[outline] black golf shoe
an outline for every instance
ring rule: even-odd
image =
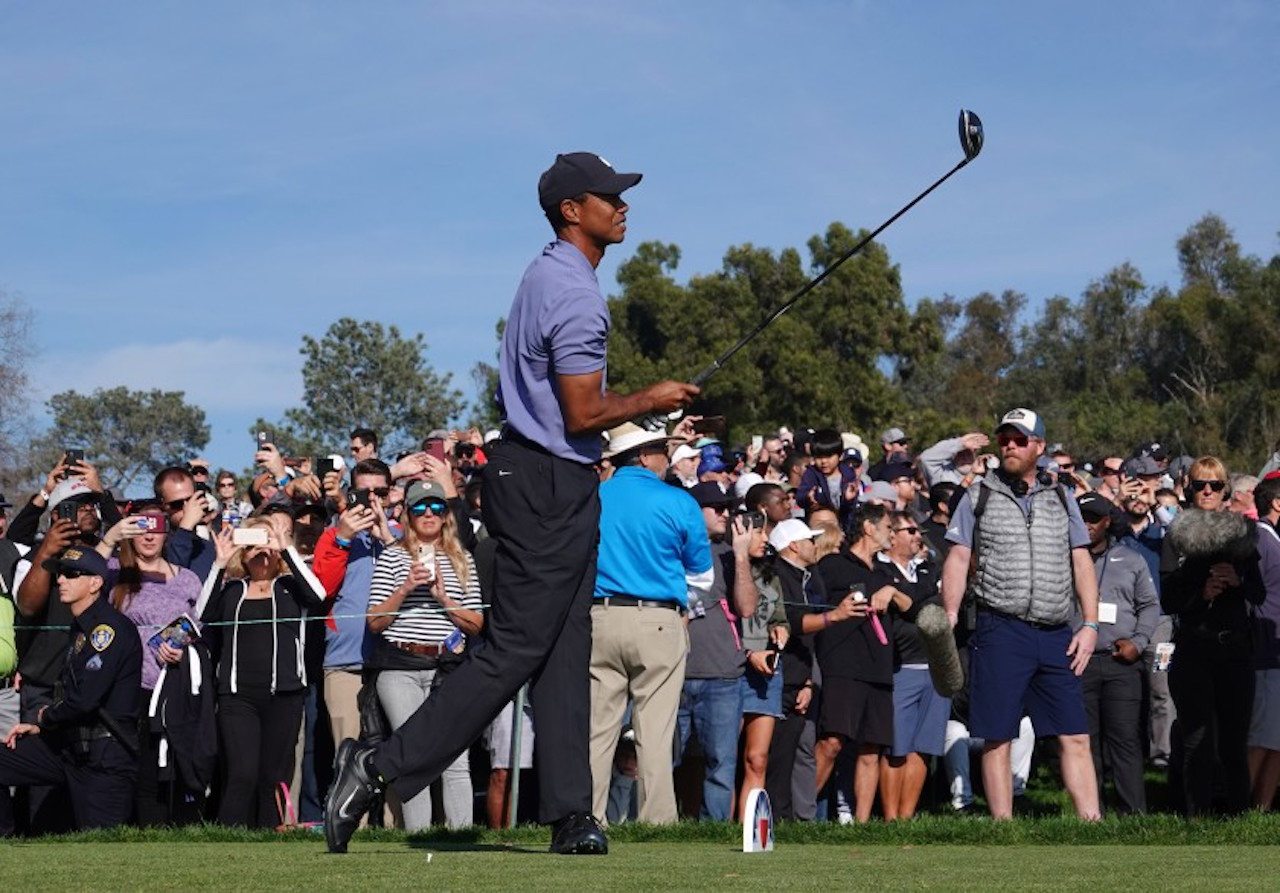
[[[557,854],[602,855],[608,853],[608,842],[604,831],[598,820],[589,813],[573,813],[553,825],[553,836],[550,851]]]
[[[340,745],[335,756],[333,781],[326,795],[324,807],[324,830],[329,853],[345,853],[349,842],[361,820],[385,785],[372,764],[373,747],[364,745],[355,739],[346,739]]]

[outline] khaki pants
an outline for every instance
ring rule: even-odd
[[[347,738],[360,739],[360,719],[357,697],[363,685],[362,670],[324,669],[324,697],[329,716],[335,749]],[[399,801],[388,787],[384,812],[384,827],[401,826]],[[368,817],[362,817],[360,826],[365,827]]]
[[[677,713],[683,684],[688,642],[685,622],[678,612],[663,608],[607,606],[598,604],[592,607],[591,702],[591,765],[593,784],[593,813],[602,820],[606,813],[615,752],[628,697],[633,700],[632,723],[636,738],[639,811],[639,822],[672,823],[678,821],[672,772]]]

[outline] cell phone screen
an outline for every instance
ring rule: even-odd
[[[442,462],[446,461],[445,459],[444,442],[438,439],[427,441],[425,452]]]

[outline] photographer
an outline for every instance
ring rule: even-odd
[[[378,636],[373,661],[378,668],[377,691],[392,726],[398,728],[430,697],[438,678],[459,662],[468,638],[478,636],[484,624],[478,575],[474,561],[458,540],[456,521],[439,483],[413,482],[406,495],[407,521],[404,538],[382,552],[376,561],[370,590],[368,628]],[[452,828],[471,826],[474,816],[468,751],[463,751],[442,774],[446,821]],[[403,803],[405,830],[414,831],[430,826],[432,814],[431,791],[426,789]]]
[[[191,570],[177,566],[162,557],[168,529],[163,514],[158,510],[129,516],[112,526],[95,549],[109,562],[105,588],[110,603],[135,625],[144,652],[140,683],[143,708],[139,723],[139,772],[136,793],[136,822],[144,827],[194,823],[200,820],[199,805],[204,792],[185,790],[177,783],[160,781],[160,731],[152,729],[145,707],[150,704],[163,665],[176,665],[183,660],[183,652],[163,642],[153,646],[149,641],[155,633],[183,615],[193,613],[201,592],[201,581]],[[118,547],[119,557],[112,557]]]
[[[236,532],[224,527],[212,540],[214,572],[205,583],[196,607],[204,626],[201,634],[215,658],[218,693],[218,724],[225,784],[217,818],[220,824],[272,828],[280,821],[275,797],[281,783],[288,785],[293,775],[293,760],[301,723],[306,682],[303,655],[306,632],[306,608],[323,603],[324,590],[280,526],[268,518],[250,518]],[[237,546],[233,540],[253,531],[264,531],[266,544]]]

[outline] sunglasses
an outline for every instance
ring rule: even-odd
[[[1002,433],[997,436],[997,442],[1002,448],[1011,444],[1016,447],[1020,448],[1024,448],[1029,444],[1029,439],[1027,435],[1019,433]]]
[[[172,500],[164,504],[166,509],[170,512],[177,512],[183,510],[189,498]]]
[[[78,579],[86,575],[84,571],[64,568],[58,571],[58,577],[71,580]]]
[[[895,528],[893,532],[903,532],[908,534],[913,535],[919,532],[919,528],[915,526],[911,526],[909,527]]]
[[[444,517],[448,510],[447,503],[439,501],[422,501],[415,504],[409,508],[410,514],[415,517],[420,517],[429,512],[437,517]]]
[[[204,466],[194,465],[189,467],[189,472],[194,476],[198,475],[205,476],[209,475],[209,469]]]
[[[226,480],[218,483],[217,485],[219,489],[226,488],[233,488],[236,486],[236,482],[233,480]]]
[[[1190,482],[1192,490],[1197,492],[1201,491],[1207,487],[1215,493],[1221,493],[1225,488],[1227,482],[1219,480],[1202,480],[1194,479]]]
[[[1102,469],[1102,476],[1117,476],[1121,473],[1121,469],[1104,466]]]
[[[390,487],[380,487],[378,488],[370,488],[369,492],[374,495],[376,495],[381,500],[386,500],[390,493]]]
[[[1075,467],[1075,463],[1059,463],[1059,470],[1069,472],[1074,471]]]

